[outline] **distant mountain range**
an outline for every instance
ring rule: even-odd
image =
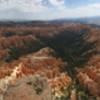
[[[42,20],[7,20],[3,21],[5,20],[0,21],[0,24],[12,24],[10,23],[16,24],[14,23],[19,24],[28,24],[29,25],[34,23],[35,24],[43,24],[41,23],[45,24],[43,23],[48,24],[57,24],[70,23],[80,23],[87,24],[98,25],[99,27],[100,23],[100,16],[97,16],[93,17],[87,17],[81,18],[77,18],[73,19],[75,18],[71,19],[67,19],[65,18],[61,19],[49,20],[50,21],[44,20],[46,21]]]
[[[59,23],[72,23],[70,22],[75,23],[80,23],[87,24],[100,25],[100,16],[97,16],[93,17],[87,17],[81,18],[77,18],[73,19],[75,18],[71,19],[61,19],[50,21],[54,23],[56,23],[54,22]]]
[[[95,16],[97,17],[93,17],[81,18],[75,20],[83,23],[91,24],[100,25],[100,16]]]

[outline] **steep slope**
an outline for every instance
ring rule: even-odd
[[[20,58],[20,60],[18,61],[14,61],[12,65],[10,64],[8,64],[2,67],[5,69],[7,66],[9,71],[10,70],[11,70],[7,76],[7,71],[6,69],[6,74],[1,77],[0,84],[0,93],[3,97],[2,96],[2,100],[34,100],[32,99],[35,98],[35,100],[38,98],[40,98],[37,100],[42,100],[44,97],[46,100],[52,100],[48,98],[51,98],[53,92],[53,98],[61,96],[63,96],[63,92],[62,89],[69,86],[71,83],[71,79],[67,74],[62,72],[63,67],[66,66],[67,66],[62,60],[51,55],[54,54],[53,50],[49,48],[45,48],[36,53],[31,54],[25,57]],[[2,73],[4,74],[2,69],[1,67],[0,73]],[[40,93],[43,91],[43,93],[39,95],[37,94]],[[48,95],[46,98],[44,96],[44,95]],[[24,91],[24,89],[27,89],[27,91]],[[15,64],[16,66],[13,65]],[[31,95],[30,93],[31,91]],[[22,98],[23,96],[23,99]]]
[[[22,99],[30,100],[35,97],[41,100],[41,98],[45,97],[44,95],[48,95],[48,99],[45,100],[52,100],[56,97],[61,99],[63,97],[64,99],[73,100],[73,98],[77,100],[90,100],[96,98],[99,100],[100,95],[99,88],[100,83],[99,81],[100,67],[99,69],[100,55],[100,29],[98,28],[87,25],[71,23],[72,24],[52,25],[46,24],[42,26],[32,25],[34,26],[21,26],[21,25],[10,27],[5,27],[1,28],[2,32],[0,34],[1,35],[0,40],[0,53],[1,58],[7,56],[9,52],[8,48],[13,46],[18,48],[14,49],[10,48],[11,52],[10,53],[11,55],[19,53],[18,51],[21,51],[21,55],[15,60],[15,59],[8,63],[3,63],[3,61],[0,62],[1,67],[0,68],[0,75],[1,81],[0,79],[1,84],[3,79],[3,83],[7,82],[8,84],[10,81],[10,86],[7,90],[7,91],[2,92],[0,89],[1,96],[3,92],[5,94],[4,96],[5,100],[7,100],[12,99],[10,100],[16,99],[20,100],[22,96],[24,98]],[[14,35],[8,36],[3,35],[4,32],[6,35],[10,35],[5,33],[6,28],[6,32],[10,31],[14,32]],[[16,70],[18,71],[15,75],[14,73],[14,78],[11,82],[11,77]],[[27,89],[28,91],[23,92],[24,90],[22,89]],[[43,91],[44,89],[43,96],[41,93],[42,89]],[[53,95],[53,99],[50,98],[52,93]],[[4,81],[5,79],[9,79],[10,77],[10,80]],[[47,45],[48,47],[43,49],[43,47],[46,47]],[[44,84],[48,84],[46,85],[44,87]],[[46,88],[48,90],[45,92]],[[24,54],[22,53],[27,52]],[[0,86],[5,86],[6,84],[5,85]],[[16,96],[16,98],[13,97]],[[4,49],[1,48],[3,47]],[[36,51],[39,50],[41,51]],[[32,94],[29,93],[31,92]]]

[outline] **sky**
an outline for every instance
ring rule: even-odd
[[[67,18],[65,19],[72,18],[78,18],[82,17],[83,18],[85,17],[100,16],[100,0],[0,0],[0,20],[49,20],[56,19]]]

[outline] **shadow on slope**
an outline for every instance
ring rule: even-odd
[[[92,42],[87,41],[91,33],[89,33],[89,29],[87,28],[85,29],[81,29],[77,31],[68,29],[58,32],[57,34],[52,37],[44,37],[38,36],[38,39],[39,37],[41,41],[45,43],[52,48],[59,54],[57,55],[63,58],[63,60],[64,60],[68,62],[69,66],[67,69],[67,70],[71,76],[74,72],[75,74],[75,68],[84,66],[88,61],[91,56],[95,53],[96,53],[96,41],[92,41]]]

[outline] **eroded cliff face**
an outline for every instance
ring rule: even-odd
[[[0,60],[0,74],[0,100],[34,100],[48,100],[54,100],[58,98],[61,100],[65,99],[66,100],[88,100],[95,99],[99,100],[100,94],[99,87],[100,89],[100,80],[99,82],[100,74],[100,67],[99,69],[100,63],[100,38],[99,33],[100,35],[100,30],[99,28],[95,28],[88,25],[76,24],[72,23],[74,24],[54,25],[46,25],[42,27],[36,26],[18,26],[0,27]],[[9,31],[10,32],[11,30],[11,33],[5,33]]]
[[[100,96],[100,89],[99,91],[100,87],[100,79],[99,81],[100,77],[100,56],[99,55],[97,56],[92,57],[85,67],[77,70],[78,72],[77,77],[80,83],[85,89],[85,90],[89,92],[90,95],[96,96]]]
[[[7,67],[9,68],[7,70],[11,69],[11,72],[7,72],[9,73],[9,76],[8,76],[6,71],[6,74],[1,77],[0,82],[0,93],[2,97],[2,100],[33,100],[34,97],[35,99],[40,98],[37,100],[42,100],[43,98],[47,100],[52,100],[56,98],[56,97],[61,98],[59,97],[64,96],[63,90],[68,87],[69,87],[72,81],[72,79],[65,73],[61,70],[62,67],[62,70],[64,66],[68,66],[59,58],[57,58],[51,55],[55,53],[54,52],[52,49],[48,48],[45,48],[36,53],[31,54],[22,58],[18,61],[12,62],[16,65],[14,66],[10,66],[10,63]],[[37,94],[38,92],[42,94],[39,95]],[[6,64],[3,68],[5,67],[6,69]],[[1,70],[2,74],[3,73],[2,71],[4,70]],[[14,63],[16,62],[16,64]]]

